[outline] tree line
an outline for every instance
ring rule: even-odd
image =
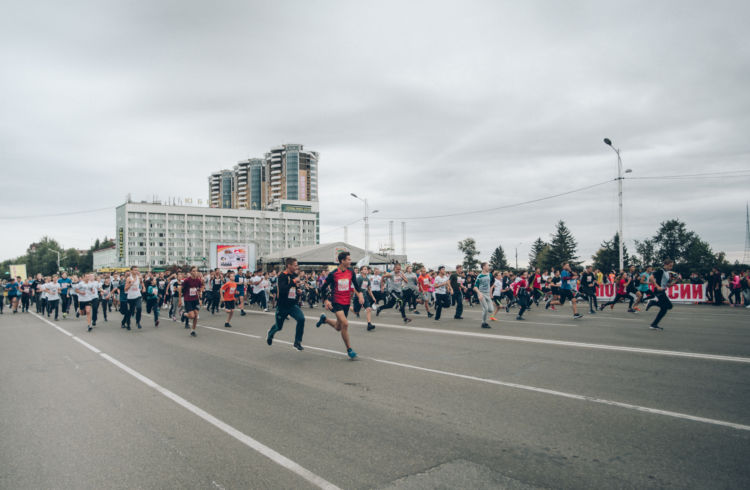
[[[28,275],[34,276],[38,273],[48,276],[58,272],[58,252],[60,263],[60,269],[73,273],[93,271],[93,253],[97,250],[108,248],[114,245],[114,241],[105,237],[102,241],[97,239],[92,247],[83,253],[74,248],[65,249],[55,239],[45,236],[40,241],[30,245],[25,254],[19,257],[0,262],[0,277],[8,279],[9,275],[10,265],[18,265],[25,264]]]
[[[747,268],[749,264],[729,263],[724,252],[714,252],[708,243],[700,238],[696,232],[687,229],[686,224],[677,219],[663,221],[653,236],[641,241],[635,240],[635,254],[628,253],[627,247],[623,247],[623,264],[627,268],[633,265],[642,270],[649,266],[656,267],[668,258],[675,262],[674,271],[685,275],[695,272],[706,275],[714,266],[724,272],[734,269]],[[564,221],[560,220],[547,242],[540,237],[533,242],[529,255],[529,267],[544,270],[558,268],[565,262],[569,262],[573,268],[580,267],[583,262],[577,254],[578,243]],[[591,260],[593,267],[604,272],[617,271],[619,267],[619,234],[615,233],[612,239],[603,241]],[[480,253],[473,238],[466,238],[458,243],[458,250],[464,254],[463,267],[468,270],[477,270],[480,263],[479,257]],[[502,246],[498,245],[492,253],[489,262],[492,270],[507,270],[514,269],[508,263]]]

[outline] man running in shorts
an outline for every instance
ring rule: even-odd
[[[427,272],[426,268],[422,266],[418,280],[418,285],[419,289],[420,299],[424,306],[427,313],[428,318],[432,318],[434,316],[430,311],[430,302],[432,299],[432,294],[431,290],[432,284],[432,278]]]
[[[560,280],[559,301],[555,300],[549,301],[544,308],[548,308],[553,305],[563,305],[566,300],[570,300],[572,306],[574,319],[579,319],[583,317],[577,310],[577,302],[575,298],[575,288],[577,280],[571,271],[569,263],[563,263],[563,270],[560,274]]]
[[[90,333],[92,330],[92,301],[98,297],[99,285],[94,279],[93,274],[89,273],[84,276],[82,281],[79,281],[75,287],[75,291],[78,296],[79,311],[85,315],[87,320],[87,329]]]
[[[183,304],[185,315],[185,328],[189,329],[189,320],[192,320],[192,330],[190,333],[191,336],[196,337],[196,332],[198,313],[200,308],[199,303],[203,291],[204,285],[196,266],[191,267],[189,276],[182,283],[178,289],[181,303]]]
[[[375,300],[375,298],[372,292],[368,274],[369,270],[368,266],[363,266],[360,273],[357,277],[357,282],[364,298],[364,303],[360,306],[365,309],[367,324],[367,331],[371,331],[375,329],[375,326],[371,323],[372,315],[372,306]]]
[[[347,349],[347,354],[350,359],[355,359],[357,354],[351,347],[348,329],[347,315],[350,307],[352,290],[356,290],[360,303],[364,304],[364,298],[355,279],[355,274],[351,266],[350,252],[341,251],[338,255],[339,266],[328,275],[322,287],[322,297],[330,288],[332,301],[326,299],[324,303],[325,307],[334,313],[336,317],[335,321],[326,318],[325,314],[321,315],[316,327],[326,323],[341,333],[342,339]]]
[[[234,280],[234,275],[230,270],[226,275],[226,282],[224,282],[220,289],[220,293],[223,299],[225,309],[228,315],[225,324],[224,323],[225,328],[231,328],[231,321],[235,307],[235,295],[237,291],[238,285]]]

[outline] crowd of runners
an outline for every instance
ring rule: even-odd
[[[134,266],[128,272],[109,274],[58,275],[3,281],[0,315],[7,306],[12,313],[27,312],[33,306],[36,312],[58,321],[72,315],[86,318],[88,332],[95,327],[101,316],[106,322],[113,311],[120,312],[120,325],[123,330],[141,329],[144,305],[148,316],[153,314],[153,325],[158,328],[162,309],[170,320],[182,322],[194,337],[200,309],[212,314],[226,314],[225,328],[230,328],[235,310],[244,317],[247,307],[269,312],[269,307],[275,309],[275,320],[267,335],[267,344],[272,345],[275,334],[282,329],[285,319],[291,316],[296,322],[294,347],[301,351],[305,317],[300,308],[321,303],[329,313],[321,315],[316,327],[327,324],[340,333],[350,358],[357,358],[350,341],[347,319],[350,307],[356,316],[365,315],[368,331],[374,330],[373,318],[390,309],[397,310],[405,324],[411,323],[413,315],[424,313],[427,318],[440,321],[445,310],[453,307],[453,319],[463,320],[464,302],[469,306],[480,305],[482,312],[481,328],[489,328],[500,312],[514,312],[516,320],[522,320],[529,309],[559,310],[568,302],[574,319],[583,318],[580,308],[592,315],[625,302],[628,313],[635,313],[655,307],[660,310],[648,327],[661,330],[660,322],[672,306],[666,292],[672,284],[686,282],[701,284],[705,280],[707,299],[717,305],[726,304],[750,308],[750,271],[723,276],[715,268],[706,280],[695,273],[686,279],[672,272],[673,262],[667,259],[660,268],[638,271],[633,265],[627,271],[604,273],[589,266],[577,271],[565,262],[559,270],[491,271],[488,263],[482,263],[480,272],[465,272],[460,264],[450,273],[442,266],[434,270],[394,264],[388,271],[366,266],[352,268],[349,252],[343,252],[338,255],[339,265],[331,272],[301,272],[294,258],[286,259],[284,271],[213,271],[203,274],[195,267],[170,273],[142,273]],[[596,289],[602,284],[614,284],[615,298],[599,305]]]

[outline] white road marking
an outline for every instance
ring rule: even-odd
[[[415,332],[421,332],[489,339],[570,347],[614,351],[687,358],[731,362],[750,363],[750,358],[746,357],[720,355],[635,347],[568,341],[504,335],[478,332],[471,332],[412,326],[407,326],[377,323],[377,328],[387,328]],[[349,324],[366,325],[366,322],[354,321],[350,320]],[[318,321],[318,317],[305,316],[306,319]],[[250,313],[262,314],[266,315],[270,313],[250,311]]]
[[[687,420],[728,427],[740,430],[750,431],[750,426],[724,421],[664,410],[603,399],[598,398],[525,385],[478,377],[421,367],[413,365],[378,359],[371,359],[378,362],[395,366],[423,371],[448,376],[524,390],[562,397],[619,407],[643,412],[662,415]]]
[[[736,423],[653,408],[577,394],[564,392],[526,385],[485,378],[478,377],[434,369],[408,364],[374,358],[358,356],[361,359],[365,359],[384,364],[463,379],[529,391],[572,399],[613,406],[648,413],[732,428],[740,430],[750,431],[750,426]],[[327,352],[346,356],[346,353],[338,351],[305,345],[305,349]],[[229,332],[218,328],[201,326],[205,328],[226,333],[233,333],[254,338],[258,336],[236,332]],[[275,339],[273,341],[291,345],[292,342]]]
[[[88,349],[96,353],[101,353],[101,351],[95,347],[79,338],[75,336],[72,336],[73,340],[77,341]]]
[[[222,421],[176,394],[163,387],[147,377],[87,343],[77,337],[72,338],[89,349],[97,353],[103,358],[140,381],[204,420],[281,466],[293,472],[320,488],[330,490],[338,490],[338,487],[301,466],[295,462]],[[66,331],[38,315],[33,315],[50,325],[66,333]]]

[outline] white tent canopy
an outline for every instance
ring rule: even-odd
[[[344,249],[350,252],[353,265],[359,262],[365,257],[364,250],[360,248],[344,242],[335,242],[331,243],[292,248],[272,253],[261,257],[262,264],[274,264],[283,263],[287,257],[292,257],[297,259],[299,265],[334,265],[338,263],[336,258],[338,251]],[[391,264],[395,262],[401,262],[404,256],[393,256],[389,257],[371,252],[369,254],[369,265],[380,265]]]

